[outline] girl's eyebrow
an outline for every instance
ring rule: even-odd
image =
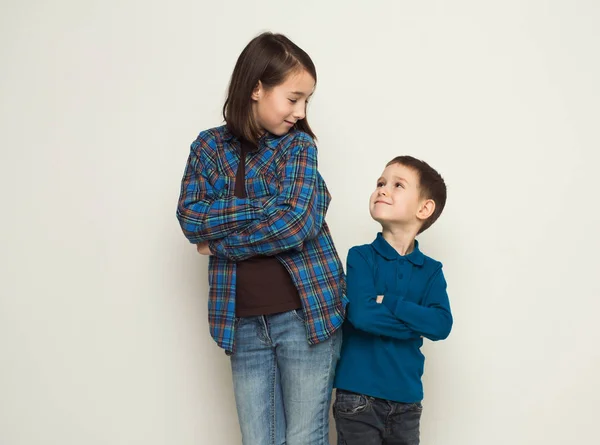
[[[300,96],[308,96],[308,97],[312,96],[313,93],[311,93],[307,95],[305,94],[307,93],[297,91],[293,91],[289,93],[292,94]]]

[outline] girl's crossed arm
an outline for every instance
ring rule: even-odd
[[[312,139],[300,132],[291,143],[290,154],[282,173],[283,178],[280,193],[265,205],[261,216],[239,232],[230,234],[224,238],[209,242],[213,254],[235,261],[240,261],[258,255],[273,255],[288,250],[301,248],[306,239],[316,236],[322,227],[328,202],[322,203],[329,198],[321,195],[317,189],[318,174],[317,165],[317,149]]]
[[[202,132],[192,145],[181,186],[181,191],[177,211],[177,216],[184,234],[191,243],[200,243],[210,240],[224,238],[229,234],[241,230],[252,223],[264,219],[263,205],[259,200],[232,196],[226,196],[227,190],[214,187],[209,180],[209,171],[216,171],[216,148],[214,139],[210,132]]]

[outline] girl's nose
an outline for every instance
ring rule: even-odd
[[[293,113],[295,119],[297,120],[301,120],[305,118],[306,112],[306,105],[299,105],[301,106],[296,106]],[[299,100],[298,104],[300,102]]]

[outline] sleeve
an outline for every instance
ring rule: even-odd
[[[354,247],[349,252],[347,260],[347,296],[349,301],[347,316],[349,322],[357,329],[373,334],[404,340],[420,338],[420,334],[416,333],[408,326],[397,318],[385,305],[376,302],[377,295],[373,273],[373,267],[358,248]]]
[[[257,200],[228,196],[227,184],[211,181],[210,173],[216,171],[216,163],[213,158],[216,151],[214,138],[204,138],[202,133],[192,145],[181,185],[180,195],[177,210],[177,217],[184,234],[191,243],[195,243],[222,238],[229,234],[241,230],[252,222],[263,219],[263,204]]]
[[[317,150],[313,140],[306,136],[297,136],[291,144],[289,154],[281,173],[282,178],[279,193],[263,205],[262,219],[253,222],[238,233],[231,234],[224,238],[210,243],[211,250],[215,255],[235,261],[240,261],[258,255],[272,255],[292,249],[301,249],[305,240],[316,236],[320,231],[324,221],[326,207],[319,201],[326,198],[320,196],[318,189]]]
[[[414,331],[427,338],[434,341],[446,339],[450,333],[453,323],[447,291],[447,285],[442,270],[441,265],[432,278],[426,294],[421,304],[406,301],[399,295],[384,295],[383,303],[396,317]]]

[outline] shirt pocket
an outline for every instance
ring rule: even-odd
[[[277,195],[279,191],[279,182],[277,176],[271,173],[265,174],[258,174],[254,176],[246,178],[245,183],[246,193],[248,198],[255,199],[266,198]]]
[[[233,190],[234,178],[221,174],[215,170],[210,169],[206,171],[206,176],[213,192],[211,194],[214,199],[224,198],[233,195]]]

